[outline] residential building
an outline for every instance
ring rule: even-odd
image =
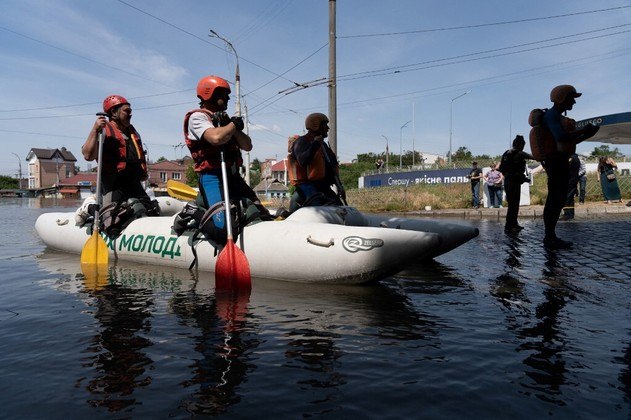
[[[26,160],[28,163],[28,189],[39,189],[61,184],[61,182],[75,174],[75,163],[77,160],[73,154],[63,146],[61,149],[54,149],[32,148],[26,156]]]
[[[58,185],[59,188],[58,193],[62,195],[63,198],[79,198],[84,199],[96,192],[96,184],[97,174],[95,170],[91,172],[81,172],[71,177],[66,179]]]
[[[166,193],[166,182],[169,180],[175,180],[185,183],[187,182],[186,173],[189,166],[193,164],[192,158],[187,156],[182,159],[176,160],[165,160],[147,165],[148,173],[148,182],[150,186],[154,187],[154,191]]]
[[[278,180],[276,179],[271,179],[263,179],[257,186],[253,188],[254,191],[257,195],[263,202],[272,200],[273,199],[279,199],[281,200],[290,198],[288,187]]]

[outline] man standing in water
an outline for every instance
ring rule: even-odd
[[[544,223],[545,227],[544,246],[549,249],[566,249],[572,246],[572,242],[563,240],[557,237],[555,231],[558,220],[566,199],[570,176],[570,158],[576,151],[577,144],[595,135],[599,128],[591,124],[587,124],[583,129],[576,130],[574,120],[568,118],[563,114],[572,109],[577,97],[581,96],[572,85],[559,85],[552,89],[549,99],[555,104],[545,112],[542,118],[542,125],[552,136],[556,145],[556,151],[545,157],[542,163],[548,177],[548,193],[544,208]]]
[[[517,135],[512,143],[512,148],[508,150],[503,154],[500,166],[500,171],[505,175],[505,190],[508,207],[506,215],[505,232],[509,234],[519,232],[523,227],[518,224],[518,217],[521,192],[521,186],[524,182],[528,182],[529,178],[525,175],[526,167],[526,159],[534,159],[531,155],[524,151],[525,141],[523,136]]]

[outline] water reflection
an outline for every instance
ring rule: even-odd
[[[90,379],[86,387],[92,396],[87,402],[96,407],[105,407],[112,412],[123,410],[138,403],[133,394],[136,388],[148,386],[151,382],[151,377],[148,372],[153,362],[147,355],[145,349],[152,345],[151,341],[143,336],[151,331],[151,309],[153,305],[150,292],[122,287],[115,284],[118,273],[113,269],[110,274],[112,281],[109,285],[95,288],[90,283],[86,289],[93,299],[87,304],[93,308],[92,314],[100,325],[85,351],[83,366],[94,369],[94,377]]]
[[[184,293],[176,293],[171,300],[170,305],[173,311],[183,325],[194,328],[199,333],[192,336],[195,351],[201,356],[194,360],[191,366],[190,378],[181,383],[186,388],[194,388],[190,396],[182,402],[181,408],[194,415],[219,415],[241,400],[236,390],[246,379],[247,374],[257,368],[250,360],[251,351],[258,346],[259,340],[251,334],[247,324],[247,316],[249,297],[249,291],[222,291],[214,295],[199,293],[194,288]]]
[[[509,310],[523,312],[527,310],[525,304],[530,302],[524,290],[525,285],[522,280],[523,278],[519,271],[523,269],[522,259],[524,255],[521,248],[525,245],[523,240],[516,235],[506,236],[505,242],[506,250],[505,265],[505,272],[496,277],[490,286],[490,294],[497,299],[500,304]],[[508,322],[513,324],[513,320],[511,317]]]
[[[544,300],[537,306],[535,311],[536,323],[532,326],[524,327],[519,330],[519,336],[524,342],[518,346],[517,350],[529,353],[522,362],[526,367],[525,373],[531,381],[523,381],[522,386],[534,392],[537,398],[560,405],[565,405],[564,400],[560,398],[562,392],[561,388],[567,381],[568,368],[563,355],[568,346],[561,325],[561,312],[567,303],[573,296],[565,284],[564,269],[559,262],[555,251],[546,251],[544,268],[541,281],[547,286],[543,291]]]
[[[269,374],[270,396],[280,386],[309,391],[311,402],[304,410],[303,415],[314,415],[334,410],[343,387],[348,384],[343,360],[354,359],[348,349],[382,355],[391,351],[410,352],[409,357],[416,361],[434,357],[436,349],[440,348],[439,333],[443,327],[437,317],[419,310],[409,296],[395,281],[362,287],[346,286],[307,285],[268,280],[254,281],[251,294],[215,293],[213,281],[203,272],[200,277],[188,271],[161,267],[160,272],[153,272],[151,267],[120,262],[110,264],[108,284],[95,288],[76,283],[84,280],[77,257],[46,250],[37,260],[48,271],[57,273],[55,287],[76,294],[92,309],[91,313],[98,322],[98,332],[89,338],[84,366],[90,370],[92,378],[86,387],[91,393],[89,403],[116,412],[130,411],[135,406],[150,403],[139,399],[137,390],[150,384],[159,388],[164,380],[175,380],[181,389],[176,391],[179,411],[191,416],[219,415],[233,412],[247,391],[241,390],[254,371],[264,366],[265,374]],[[176,356],[181,360],[170,365],[152,361],[166,352],[173,356],[173,346],[178,346]],[[168,307],[166,315],[160,318],[161,329],[153,330],[154,315]],[[180,340],[168,340],[169,350],[161,348],[165,333],[177,336]],[[171,332],[162,324],[170,321],[164,317],[177,321]],[[447,283],[463,284],[461,280],[452,277]],[[435,274],[448,270],[437,265]],[[356,349],[357,341],[364,343],[361,350]]]
[[[620,384],[619,388],[623,391],[627,402],[631,404],[631,329],[628,332],[629,337],[627,338],[628,344],[622,356],[614,358],[614,362],[622,365],[623,366],[618,377]]]

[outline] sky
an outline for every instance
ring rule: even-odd
[[[105,97],[116,93],[130,100],[133,110],[132,122],[141,135],[151,160],[181,158],[188,153],[183,144],[182,122],[186,112],[197,107],[195,87],[202,76],[218,75],[235,84],[236,55],[223,41],[209,36],[211,29],[231,43],[238,56],[242,108],[247,111],[253,146],[250,159],[282,159],[286,154],[288,135],[304,133],[304,119],[310,112],[328,112],[329,89],[324,81],[329,75],[329,0],[234,0],[228,1],[104,0],[97,2],[73,0],[0,0],[0,145],[7,153],[0,154],[0,175],[16,176],[21,162],[23,174],[27,171],[26,157],[31,148],[66,148],[74,154],[82,171],[95,164],[84,161],[80,151]],[[568,115],[576,120],[631,111],[631,1],[533,0],[526,3],[514,0],[340,0],[336,1],[337,151],[342,162],[351,162],[359,153],[384,153],[387,144],[393,153],[410,150],[446,156],[451,141],[453,152],[464,146],[474,154],[501,155],[516,134],[528,135],[527,117],[532,108],[550,107],[549,91],[558,84],[573,84],[583,95]],[[577,150],[587,154],[601,143],[585,142]],[[229,113],[234,115],[236,94],[233,84]],[[611,145],[631,156],[631,145]]]

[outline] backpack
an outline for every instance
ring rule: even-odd
[[[548,109],[538,109],[538,108],[531,111],[528,118],[528,122],[531,127],[529,137],[531,152],[534,159],[538,161],[542,161],[556,153],[557,149],[556,142],[550,131],[542,124],[545,113]]]
[[[501,173],[505,175],[509,173],[513,172],[514,161],[513,157],[514,157],[513,149],[506,150],[502,155],[498,169]]]

